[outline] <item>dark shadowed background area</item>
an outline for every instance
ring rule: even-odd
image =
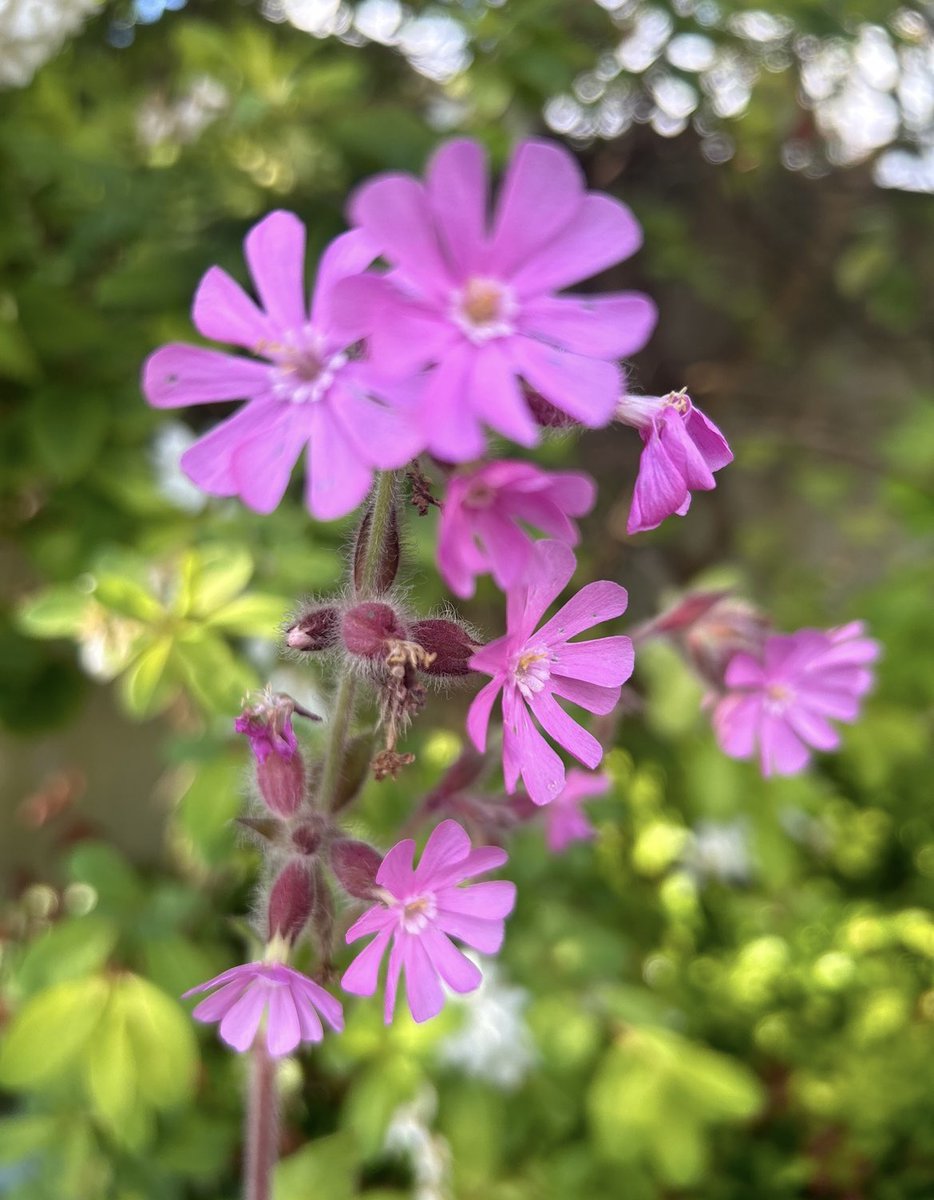
[[[726,433],[737,458],[683,518],[632,539],[624,531],[640,443],[632,429],[549,437],[537,460],[587,467],[600,483],[599,507],[585,522],[578,578],[616,578],[629,589],[632,626],[690,587],[734,586],[787,630],[865,618],[885,647],[877,690],[841,749],[795,779],[770,781],[719,754],[700,704],[703,689],[668,646],[649,645],[637,659],[634,705],[607,760],[614,788],[590,809],[599,836],[552,858],[537,827],[523,828],[509,844],[520,903],[483,990],[421,1028],[402,1016],[386,1031],[375,1003],[350,1002],[347,1033],[284,1065],[285,1135],[276,1199],[569,1200],[573,1198],[927,1200],[934,1194],[934,917],[934,826],[930,774],[934,695],[934,23],[929,6],[794,0],[760,10],[732,0],[515,0],[401,4],[394,0],[270,0],[265,4],[0,0],[0,1039],[0,1195],[15,1200],[210,1200],[237,1194],[241,1063],[188,1020],[180,991],[241,958],[256,855],[232,833],[249,762],[231,727],[243,693],[267,679],[323,711],[328,672],[280,656],[279,623],[299,598],[340,586],[349,523],[314,525],[295,490],[270,518],[199,494],[180,474],[178,456],[228,408],[156,414],[139,395],[139,365],[157,344],[192,338],[188,306],[200,276],[217,262],[243,281],[242,235],[267,210],[288,207],[307,221],[313,257],[341,228],[348,189],[375,170],[420,170],[433,147],[454,133],[479,137],[499,167],[521,136],[552,135],[575,149],[592,185],[625,199],[644,226],[645,247],[599,283],[650,292],[661,310],[657,333],[629,369],[632,389],[654,395],[683,387]],[[418,762],[396,781],[370,785],[356,818],[358,832],[383,847],[459,749],[471,687],[434,696],[409,738]],[[436,516],[407,515],[406,585],[420,613],[446,601],[433,564]],[[501,598],[488,586],[462,612],[491,639],[502,631]]]

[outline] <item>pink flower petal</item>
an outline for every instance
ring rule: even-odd
[[[419,411],[419,417],[428,451],[447,462],[463,462],[482,455],[485,446],[485,437],[477,415],[468,399],[473,393],[473,374],[475,358],[469,343],[463,342],[452,348],[430,374],[423,395]]]
[[[407,1000],[412,1017],[418,1023],[431,1019],[440,1012],[444,1002],[444,997],[435,968],[421,939],[416,936],[405,937],[402,947],[402,953],[405,971],[405,984]]]
[[[734,457],[731,450],[719,428],[696,407],[692,407],[687,423],[687,432],[699,450],[711,471],[716,472],[732,462]]]
[[[378,248],[364,230],[352,230],[334,239],[327,247],[319,262],[311,305],[311,323],[318,331],[339,335],[343,345],[358,340],[369,331],[356,320],[340,320],[334,306],[335,285],[348,278],[360,275],[378,255]],[[341,315],[346,318],[350,315],[345,309]]]
[[[299,990],[293,989],[292,997],[298,1018],[300,1031],[300,1039],[307,1042],[316,1043],[322,1040],[324,1032],[320,1018],[310,997]]]
[[[563,790],[565,782],[565,769],[560,758],[535,727],[524,705],[519,702],[515,708],[513,725],[505,724],[504,729],[504,741],[511,742],[517,756],[521,775],[529,795],[534,803],[540,805],[548,803]]]
[[[269,427],[239,447],[233,454],[231,468],[238,492],[244,503],[256,511],[264,514],[272,512],[281,501],[298,458],[308,439],[307,414],[287,407]]]
[[[727,756],[739,759],[749,758],[753,754],[758,733],[761,710],[761,702],[757,697],[740,694],[726,696],[717,705],[714,712],[714,727],[720,747]]]
[[[481,846],[473,850],[462,860],[443,870],[437,870],[433,873],[430,886],[432,890],[445,889],[458,884],[465,880],[501,867],[509,859],[506,851],[496,846]]]
[[[488,919],[446,909],[439,909],[437,920],[439,929],[481,953],[494,954],[500,950],[504,939],[505,930],[503,920]]]
[[[225,1014],[242,995],[251,981],[240,976],[221,986],[218,991],[201,1001],[192,1012],[192,1017],[196,1020],[204,1022],[215,1022],[221,1019]],[[197,989],[184,993],[185,998]],[[202,985],[200,990],[213,984]]]
[[[840,744],[840,737],[836,730],[818,713],[810,710],[802,704],[790,707],[786,714],[787,723],[795,734],[808,745],[818,750],[829,751],[837,749]]]
[[[244,1052],[250,1048],[255,1038],[267,1001],[268,989],[262,981],[255,980],[236,1003],[229,1009],[220,1022],[219,1030],[220,1036],[226,1043],[239,1052]]]
[[[449,819],[442,822],[434,828],[423,850],[418,866],[415,870],[413,884],[416,889],[430,889],[435,886],[433,882],[436,874],[444,872],[465,859],[471,850],[471,841],[463,827],[454,820]]]
[[[206,273],[198,287],[193,301],[192,316],[195,327],[205,338],[246,347],[262,356],[264,344],[274,343],[277,339],[275,327],[238,284],[220,267],[214,266]]]
[[[253,398],[267,398],[270,394],[270,368],[268,364],[234,356],[210,349],[171,342],[147,357],[142,374],[142,389],[148,402],[156,408],[171,408]]]
[[[344,973],[341,980],[341,986],[344,991],[357,995],[372,995],[377,989],[379,971],[383,956],[393,931],[388,927],[379,932],[369,944],[363,948]]]
[[[404,898],[411,885],[414,874],[413,863],[415,844],[412,839],[407,838],[397,843],[387,852],[376,874],[376,882],[398,899]]]
[[[611,581],[606,580],[589,583],[578,592],[545,623],[538,632],[537,638],[557,648],[574,636],[600,623],[617,618],[626,610],[628,599],[626,589]]]
[[[663,445],[657,427],[653,427],[641,453],[639,468],[627,524],[627,531],[630,535],[656,528],[663,520],[677,512],[690,496],[684,479],[668,453],[667,446]]]
[[[503,686],[502,677],[497,677],[481,689],[474,699],[469,708],[466,727],[468,735],[476,748],[482,753],[486,747],[488,727],[493,706]]]
[[[642,243],[642,230],[627,206],[608,196],[593,193],[586,196],[568,224],[534,254],[511,278],[511,285],[523,296],[530,296],[554,289],[559,290],[597,274],[634,253]]]
[[[316,1008],[335,1031],[339,1032],[344,1028],[343,1009],[339,1000],[314,981],[294,971],[292,984],[294,996],[296,989],[305,994]],[[296,1005],[300,1008],[297,996]]]
[[[429,201],[445,254],[454,276],[465,277],[478,269],[486,238],[486,218],[488,183],[485,152],[476,142],[464,139],[446,142],[433,156],[426,171],[426,185]]]
[[[536,544],[530,561],[525,584],[509,593],[507,597],[507,625],[511,635],[521,643],[528,640],[546,609],[568,584],[576,568],[576,558],[568,546],[553,540],[543,540]]]
[[[358,918],[348,929],[345,936],[346,943],[352,943],[360,938],[377,932],[387,926],[394,926],[396,922],[396,917],[393,911],[380,904],[375,904]]]
[[[724,680],[728,688],[742,688],[746,687],[757,688],[764,686],[764,676],[762,663],[749,654],[742,651],[733,655],[727,665],[724,676]]]
[[[616,687],[628,680],[633,671],[634,657],[632,642],[626,636],[593,639],[585,642],[565,644],[555,648],[552,673],[605,687]]]
[[[294,214],[279,210],[271,213],[251,229],[245,239],[245,255],[262,304],[271,321],[279,331],[298,332],[307,322],[305,298],[305,226]]]
[[[584,202],[584,180],[576,160],[563,148],[551,143],[530,140],[521,144],[514,153],[500,189],[488,261],[502,277],[509,278],[526,260],[537,264],[541,250],[577,217]]]
[[[600,427],[610,423],[622,388],[622,376],[618,367],[613,363],[565,351],[527,337],[515,336],[508,340],[508,353],[515,368],[529,384],[557,408],[588,427]]]
[[[540,428],[532,417],[527,403],[523,396],[514,370],[501,347],[494,341],[476,350],[470,387],[475,411],[491,428],[512,441],[527,447],[536,446],[540,438]]]
[[[363,460],[358,449],[352,444],[333,413],[323,406],[319,406],[314,413],[314,424],[309,453],[309,468],[306,480],[306,495],[309,509],[318,520],[331,520],[345,515],[359,506],[367,495],[373,480],[373,467]]]
[[[445,933],[430,925],[422,931],[420,938],[433,968],[437,971],[445,983],[456,992],[462,994],[475,990],[482,983],[482,974],[479,968],[451,943]]]
[[[403,964],[404,944],[404,939],[400,934],[393,942],[390,952],[387,970],[384,1001],[384,1021],[387,1025],[391,1023],[394,1015],[399,979]]]
[[[627,358],[643,348],[648,341],[657,321],[657,309],[649,297],[636,293],[628,293],[588,296],[541,296],[523,305],[519,322],[520,332],[575,353],[606,359]]]
[[[604,715],[612,711],[620,701],[621,687],[605,687],[565,677],[557,672],[553,672],[551,682],[555,694],[595,714]]]
[[[774,774],[789,775],[797,773],[806,766],[810,758],[808,749],[783,718],[763,714],[759,728],[760,762],[763,775],[769,777]]]
[[[457,284],[438,246],[429,200],[422,185],[410,176],[399,174],[384,174],[362,185],[351,198],[349,209],[353,222],[366,230],[378,247],[381,255],[398,268],[428,296],[444,296]]]
[[[569,716],[560,706],[548,690],[534,694],[529,702],[529,706],[545,732],[586,766],[594,769],[603,759],[603,749],[597,739]]]
[[[272,1057],[279,1057],[291,1053],[299,1043],[301,1036],[301,1028],[298,1014],[289,985],[280,985],[270,989],[268,999],[268,1010],[266,1034],[267,1049]]]
[[[331,312],[335,324],[340,330],[363,329],[368,335],[369,357],[385,376],[404,379],[429,363],[443,361],[450,350],[462,341],[461,333],[448,319],[445,311],[431,308],[406,296],[389,278],[363,275],[342,280],[334,289]]]
[[[497,880],[472,884],[465,887],[449,886],[436,890],[436,897],[439,913],[475,917],[487,921],[502,921],[513,911],[516,898],[516,885],[510,882]]]
[[[195,442],[181,457],[180,465],[185,474],[202,490],[212,495],[231,496],[237,494],[238,486],[233,469],[233,458],[240,446],[258,436],[276,422],[281,410],[280,402],[272,400],[257,400],[249,403]]]

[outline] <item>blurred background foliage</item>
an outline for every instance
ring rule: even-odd
[[[591,808],[599,837],[554,860],[533,826],[510,844],[520,900],[503,953],[480,993],[422,1028],[401,1017],[387,1031],[375,1003],[349,1003],[347,1034],[284,1066],[285,1137],[276,1198],[563,1200],[577,1196],[927,1200],[934,1194],[934,919],[934,811],[929,800],[934,654],[930,628],[934,502],[934,205],[934,68],[930,13],[880,0],[785,0],[762,11],[734,1],[480,0],[403,6],[393,0],[271,0],[266,4],[8,0],[0,6],[0,681],[0,1025],[0,1194],[15,1200],[175,1200],[236,1195],[242,1062],[189,1022],[179,992],[242,958],[256,857],[231,831],[245,791],[247,753],[230,732],[242,691],[268,678],[318,711],[326,707],[327,675],[279,656],[279,622],[298,598],[340,586],[346,525],[312,526],[296,493],[269,519],[199,495],[177,471],[178,455],[219,413],[154,414],[138,394],[140,361],[162,340],[191,337],[187,307],[201,273],[218,262],[242,279],[241,236],[262,212],[287,205],[308,221],[315,254],[342,226],[347,189],[376,169],[419,169],[432,146],[453,131],[480,136],[500,163],[515,137],[550,130],[575,146],[593,184],[626,198],[645,226],[646,248],[605,282],[650,290],[662,310],[658,334],[632,367],[634,387],[654,394],[684,385],[729,435],[737,460],[683,520],[629,541],[623,531],[639,441],[627,431],[548,441],[542,461],[585,464],[600,480],[600,506],[587,522],[580,576],[624,581],[636,622],[688,585],[732,583],[771,611],[781,629],[865,617],[886,648],[877,692],[841,751],[798,779],[768,781],[718,753],[699,705],[702,690],[668,646],[645,647],[636,670],[640,710],[623,721],[608,761],[615,787]],[[354,828],[384,845],[459,748],[467,693],[436,696],[410,739],[419,759],[399,781],[369,786]],[[444,601],[432,564],[434,520],[410,514],[406,578],[421,613]],[[489,589],[466,612],[491,637],[502,627],[501,604]]]

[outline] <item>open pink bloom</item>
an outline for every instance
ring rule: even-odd
[[[573,155],[554,143],[527,140],[516,149],[505,176],[492,219],[488,220],[488,176],[484,150],[475,142],[455,139],[440,148],[429,163],[424,184],[407,174],[386,174],[364,184],[351,199],[350,217],[366,232],[393,269],[388,275],[359,278],[341,289],[338,300],[354,313],[370,312],[370,347],[375,361],[399,377],[426,366],[432,367],[419,408],[419,423],[429,450],[448,462],[464,462],[482,454],[485,424],[521,445],[535,445],[541,433],[520,388],[520,378],[555,407],[586,426],[599,427],[610,422],[619,392],[620,372],[614,360],[630,355],[646,344],[656,319],[654,304],[644,295],[626,291],[602,296],[558,295],[559,290],[592,276],[634,253],[641,243],[641,229],[627,207],[608,196],[589,192]]]
[[[150,404],[162,408],[247,400],[247,404],[188,449],[180,461],[185,472],[203,491],[222,496],[238,495],[251,508],[266,514],[279,505],[301,451],[308,446],[307,504],[318,519],[338,518],[361,504],[376,469],[398,468],[422,447],[416,429],[403,416],[411,385],[387,384],[378,379],[371,364],[350,351],[364,333],[348,312],[338,319],[332,300],[337,282],[364,270],[375,257],[374,244],[359,230],[337,238],[323,254],[309,311],[305,298],[305,227],[295,215],[277,210],[253,227],[245,239],[246,258],[263,308],[258,307],[224,270],[213,266],[202,279],[193,303],[193,323],[204,337],[241,346],[260,358],[234,356],[203,347],[172,342],[153,353],[143,367],[142,388]]]
[[[554,800],[566,785],[563,761],[537,729],[533,716],[543,730],[589,768],[595,768],[604,756],[600,743],[565,712],[555,698],[567,699],[593,713],[606,714],[618,703],[622,686],[633,670],[633,648],[629,637],[617,636],[572,643],[569,639],[599,623],[619,616],[626,610],[627,592],[616,583],[604,581],[588,584],[539,629],[534,628],[548,607],[569,582],[576,566],[573,552],[561,543],[549,540],[536,543],[525,582],[507,594],[507,634],[480,649],[470,660],[471,668],[494,677],[476,696],[468,713],[467,730],[478,751],[485,749],[491,711],[498,694],[503,691],[503,765],[507,792],[514,792],[520,774],[531,799],[540,806]]]
[[[587,798],[606,794],[610,787],[610,778],[602,772],[585,772],[575,768],[568,772],[566,784],[561,793],[545,808],[546,832],[547,845],[553,853],[563,853],[572,842],[592,839],[596,832],[582,806],[582,801]]]
[[[440,980],[459,993],[474,991],[482,981],[481,971],[449,940],[454,937],[482,953],[496,953],[503,942],[504,920],[515,904],[516,885],[498,880],[459,887],[465,880],[503,865],[508,860],[505,850],[490,846],[472,849],[468,835],[456,821],[445,820],[431,833],[417,867],[413,867],[414,842],[409,838],[398,843],[387,853],[375,877],[382,901],[365,912],[346,932],[348,944],[370,934],[376,935],[351,964],[342,978],[342,988],[356,995],[371,995],[376,991],[381,960],[390,943],[384,1011],[386,1024],[392,1021],[400,972],[405,969],[405,988],[410,1012],[417,1023],[435,1016],[445,1003]]]
[[[796,774],[809,762],[811,749],[827,751],[838,748],[840,737],[827,718],[850,723],[857,719],[862,698],[872,689],[874,679],[871,667],[881,652],[878,642],[865,636],[864,624],[855,622],[826,632],[806,628],[790,635],[774,635],[766,638],[760,658],[741,652],[732,657],[725,674],[726,694],[716,702],[713,714],[714,729],[721,748],[728,756],[745,760],[758,753],[763,776]]]
[[[438,534],[438,565],[444,579],[455,594],[466,599],[474,594],[476,576],[490,571],[497,585],[505,591],[519,583],[527,568],[534,544],[523,527],[531,525],[572,546],[579,540],[578,528],[570,518],[585,515],[593,506],[597,491],[590,477],[580,472],[547,472],[527,462],[495,461],[452,477],[447,487]]]
[[[617,419],[639,429],[644,444],[626,531],[631,534],[656,528],[663,520],[674,514],[683,516],[689,509],[692,491],[712,490],[716,484],[712,474],[732,461],[733,455],[720,430],[694,405],[684,391],[660,397],[626,396],[618,404]]]
[[[195,1019],[207,1023],[220,1022],[220,1038],[236,1050],[244,1053],[252,1046],[265,1012],[266,1016],[265,1038],[269,1054],[278,1057],[291,1053],[302,1042],[319,1042],[324,1035],[319,1013],[335,1032],[343,1030],[343,1010],[339,1001],[318,984],[284,964],[256,962],[235,967],[185,992],[183,998],[214,989],[213,993],[198,1004],[192,1014]]]

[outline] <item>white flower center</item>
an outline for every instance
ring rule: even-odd
[[[513,320],[519,308],[512,289],[497,280],[484,277],[471,277],[463,287],[454,291],[451,297],[451,317],[472,342],[481,343],[496,338],[511,335],[514,331]]]
[[[348,363],[348,355],[343,352],[327,354],[325,340],[320,333],[309,325],[296,332],[290,331],[284,335],[282,341],[258,346],[256,350],[270,359],[274,364],[271,370],[272,389],[276,398],[292,404],[315,403],[324,397],[338,372]]]
[[[527,700],[544,689],[545,683],[551,678],[550,664],[553,658],[550,651],[545,645],[535,647],[528,647],[517,655],[511,665],[511,671],[520,692]]]
[[[779,683],[772,683],[765,688],[765,706],[768,712],[774,715],[781,715],[794,703],[795,695],[793,691],[788,685]]]
[[[400,914],[400,923],[404,931],[411,934],[420,933],[437,915],[437,903],[434,894],[427,893],[420,896],[411,897],[402,903]]]
[[[482,480],[476,480],[470,483],[465,494],[463,504],[470,509],[481,510],[491,508],[497,499],[497,490]]]

